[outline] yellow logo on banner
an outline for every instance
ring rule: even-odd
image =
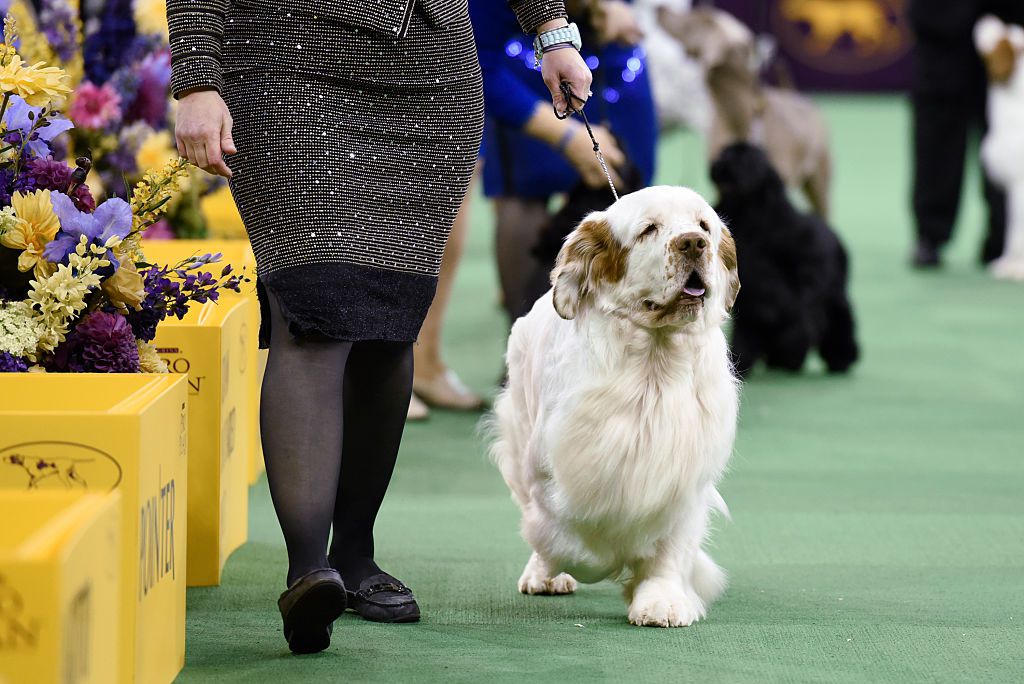
[[[905,0],[780,0],[774,14],[775,31],[786,50],[796,58],[822,71],[837,73],[866,73],[890,65],[907,53],[911,45],[910,34],[905,21]]]
[[[121,464],[112,456],[94,447],[70,442],[42,441],[12,445],[0,450],[0,489],[77,489],[101,492],[113,490],[120,483],[122,475]]]

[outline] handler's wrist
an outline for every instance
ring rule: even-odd
[[[581,127],[573,121],[566,129],[559,139],[555,147],[558,152],[564,156],[567,152],[569,146]]]
[[[539,67],[543,54],[555,49],[561,49],[566,46],[572,47],[579,51],[582,47],[582,43],[579,30],[576,24],[571,23],[565,26],[557,27],[552,29],[539,31],[533,42],[535,65]]]

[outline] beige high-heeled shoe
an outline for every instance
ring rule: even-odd
[[[407,421],[422,421],[427,420],[430,416],[430,408],[420,399],[414,393],[411,398],[407,414]]]
[[[485,407],[485,400],[465,386],[455,373],[451,369],[430,379],[414,379],[413,386],[415,394],[430,407],[460,411],[479,411]]]

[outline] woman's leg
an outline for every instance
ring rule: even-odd
[[[461,260],[470,222],[469,211],[473,189],[472,184],[461,204],[443,254],[436,294],[419,334],[415,350],[415,376],[417,380],[431,380],[442,375],[448,370],[441,356],[441,346],[442,328],[458,265]]]
[[[381,571],[374,561],[373,527],[396,463],[411,393],[413,370],[413,345],[409,343],[377,342],[358,342],[353,345],[345,378],[345,430],[341,475],[334,506],[333,521],[334,527],[330,553],[331,565],[338,570],[350,591],[357,591],[362,580]]]
[[[470,207],[473,191],[473,181],[462,202],[444,251],[436,294],[419,334],[414,350],[415,363],[414,386],[415,395],[433,407],[458,410],[476,410],[482,406],[482,399],[464,386],[458,378],[450,371],[442,358],[442,332],[445,313],[449,302],[458,266],[462,256],[470,222]]]
[[[348,342],[298,340],[291,335],[277,299],[268,291],[271,314],[271,336],[269,357],[262,387],[260,417],[262,441],[271,495],[287,546],[289,565],[287,580],[289,586],[297,579],[314,570],[329,567],[326,554],[340,472],[343,437],[343,393],[345,368],[353,344]]]
[[[530,300],[542,266],[532,252],[539,239],[541,229],[550,218],[546,200],[502,197],[495,200],[496,218],[496,254],[504,306],[511,322],[528,312],[535,302]]]

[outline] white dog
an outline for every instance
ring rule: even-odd
[[[1007,194],[1007,232],[1003,256],[992,263],[991,270],[996,277],[1024,281],[1024,128],[1024,27],[1004,24],[1000,19],[990,15],[982,18],[975,27],[975,43],[985,62],[989,76],[988,114],[989,130],[982,144],[982,159],[990,177],[1004,188]]]
[[[553,288],[513,328],[507,352],[509,382],[496,404],[492,454],[522,511],[522,534],[534,551],[519,581],[519,591],[530,594],[572,593],[578,580],[593,583],[608,578],[624,581],[630,621],[636,625],[683,626],[697,622],[726,585],[725,574],[702,549],[712,508],[728,513],[716,486],[730,457],[736,429],[738,391],[721,326],[739,291],[735,245],[722,221],[703,198],[686,188],[653,187],[625,196],[605,212],[591,213],[566,240],[552,275]]]

